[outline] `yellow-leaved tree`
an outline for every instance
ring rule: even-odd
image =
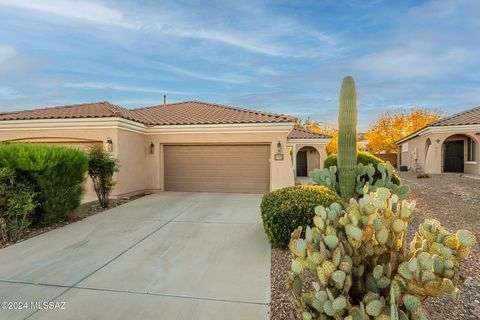
[[[325,134],[331,136],[332,138],[326,146],[326,150],[328,155],[335,153],[337,153],[338,132],[338,128],[333,127],[329,128],[322,128],[319,126],[314,124],[307,127],[308,130],[316,133]]]
[[[430,123],[439,119],[442,115],[440,111],[436,109],[413,109],[411,110],[403,110],[393,113],[389,112],[381,114],[373,125],[371,125],[370,130],[365,134],[365,138],[368,140],[367,147],[371,153],[376,153],[385,152],[383,153],[397,152],[397,147],[394,142],[424,127]]]

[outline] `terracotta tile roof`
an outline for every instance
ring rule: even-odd
[[[74,105],[52,107],[37,109],[0,113],[0,120],[20,120],[43,119],[58,119],[81,118],[119,117],[122,115],[122,108],[107,102],[97,102],[95,103],[78,104]]]
[[[56,107],[14,112],[0,113],[0,120],[58,119],[79,118],[116,117],[132,120],[148,125],[183,125],[216,124],[257,123],[272,123],[295,122],[297,118],[286,115],[269,113],[232,107],[224,105],[194,101],[189,101],[129,110],[107,102],[103,102]]]
[[[331,136],[324,134],[315,133],[308,130],[295,127],[290,133],[288,136],[288,139],[326,139],[331,138]]]
[[[476,108],[469,109],[459,113],[454,114],[450,116],[442,118],[429,124],[428,125],[397,141],[394,143],[399,144],[411,139],[417,136],[419,132],[426,128],[431,127],[454,126],[459,125],[457,126],[464,125],[480,125],[480,107],[474,107]]]
[[[139,122],[152,125],[183,125],[206,124],[224,124],[247,123],[271,123],[292,122],[296,121],[296,118],[281,114],[275,114],[245,109],[231,107],[224,105],[194,101],[182,102],[136,109],[132,110]]]
[[[469,125],[480,124],[480,107],[477,107],[440,119],[434,122],[429,124],[428,126],[442,126],[465,125]]]

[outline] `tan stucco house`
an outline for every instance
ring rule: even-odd
[[[399,165],[403,166],[407,166],[409,170],[420,171],[434,174],[446,172],[460,172],[470,174],[480,174],[479,156],[480,130],[480,107],[476,107],[441,119],[434,122],[404,138],[396,142],[399,147]]]
[[[323,162],[327,156],[326,145],[331,139],[331,137],[323,134],[315,133],[301,128],[295,128],[289,133],[287,144],[290,150],[290,155],[292,156],[294,172],[296,177],[305,177],[316,168],[323,168]]]
[[[93,144],[100,144],[119,160],[120,170],[116,175],[117,184],[112,197],[127,196],[142,192],[179,191],[233,192],[261,193],[287,186],[293,185],[298,152],[305,153],[307,171],[321,165],[326,156],[325,147],[328,137],[294,129],[296,117],[237,108],[218,104],[190,101],[135,109],[127,109],[107,102],[91,103],[4,113],[0,113],[0,141],[43,143],[52,143],[87,149]],[[92,194],[92,187],[87,185],[87,196]],[[294,149],[294,157],[292,162],[290,151]]]

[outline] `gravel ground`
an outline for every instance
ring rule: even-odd
[[[428,218],[435,218],[451,231],[455,231],[462,228],[472,231],[480,243],[480,180],[462,177],[457,174],[432,175],[426,179],[417,179],[416,174],[408,173],[401,173],[402,180],[411,187],[410,199],[416,199],[417,205],[414,218],[410,223],[408,235],[409,243],[422,220]],[[465,282],[460,286],[461,298],[457,303],[453,303],[448,297],[442,298],[430,298],[426,303],[426,307],[431,315],[431,319],[443,319],[447,320],[460,319],[466,320],[475,319],[480,319],[480,249],[478,243],[473,249],[469,257],[463,265],[463,275]],[[271,268],[271,320],[293,320],[298,318],[291,303],[286,280],[291,261],[289,250],[272,249]]]
[[[415,174],[409,173],[401,173],[402,180],[411,187],[410,199],[416,199],[417,203],[416,213],[409,227],[408,237],[410,241],[421,222],[425,218],[434,218],[438,220],[452,232],[463,228],[472,231],[477,239],[477,244],[463,264],[462,274],[466,281],[460,287],[461,292],[460,299],[456,304],[447,297],[441,298],[431,298],[427,300],[426,307],[430,313],[432,319],[480,319],[480,249],[478,244],[480,240],[480,180],[465,177],[461,177],[457,174],[430,175],[430,178],[422,179],[417,179]]]
[[[272,248],[271,255],[271,309],[270,311],[272,320],[284,320],[297,319],[296,313],[291,302],[290,294],[287,288],[287,273],[290,267],[291,260],[291,256],[288,250]]]
[[[2,242],[0,239],[0,249],[7,247],[16,243],[24,241],[28,239],[52,230],[69,224],[78,221],[82,220],[87,217],[101,212],[121,205],[133,200],[137,199],[144,195],[139,195],[126,198],[116,199],[110,199],[109,208],[102,208],[97,201],[81,204],[79,208],[73,211],[68,217],[66,221],[62,221],[47,227],[32,227],[28,229],[21,239],[15,242]]]

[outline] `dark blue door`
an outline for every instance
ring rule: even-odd
[[[299,151],[297,154],[296,159],[297,165],[296,163],[297,169],[296,167],[297,172],[297,176],[306,176],[308,175],[307,168],[307,155],[306,151]]]
[[[444,143],[444,172],[464,172],[464,140],[460,141],[449,141]]]

